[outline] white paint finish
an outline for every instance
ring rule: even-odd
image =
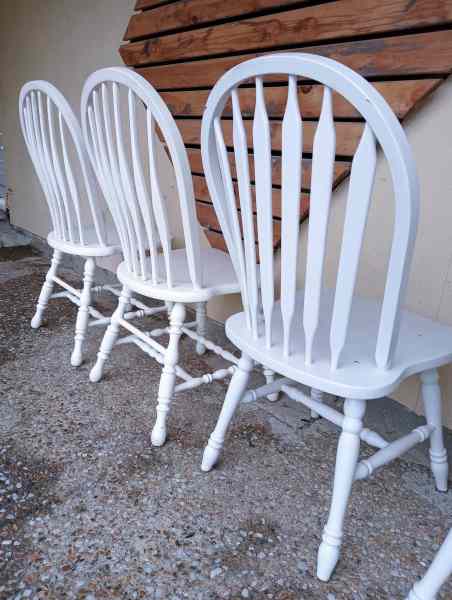
[[[246,290],[247,303],[244,307],[248,317],[248,325],[256,339],[258,335],[258,286],[256,260],[256,239],[254,230],[252,197],[250,184],[249,161],[246,132],[243,123],[238,93],[236,89],[231,92],[233,111],[233,136],[234,152],[238,183],[242,226],[243,230],[246,276],[243,280]]]
[[[217,424],[209,439],[208,443],[204,451],[201,469],[206,472],[210,471],[217,461],[221,453],[227,429],[232,419],[236,409],[246,390],[247,385],[253,365],[253,361],[246,355],[242,354],[240,361],[230,383]]]
[[[297,262],[300,213],[300,196],[302,169],[302,152],[303,144],[302,121],[298,102],[297,83],[297,78],[289,75],[287,102],[282,125],[282,190],[281,194],[282,204],[281,254],[281,306],[284,329],[284,346],[283,351],[286,356],[290,356],[291,335],[295,306],[296,280],[296,270],[292,268]]]
[[[272,171],[270,126],[266,108],[262,77],[257,76],[255,80],[256,92],[256,102],[253,123],[253,143],[255,178],[257,223],[258,235],[258,248],[260,264],[260,284],[262,309],[264,318],[265,342],[266,347],[270,348],[272,344],[271,336],[274,300],[273,242],[272,189]],[[236,246],[241,246],[240,237],[236,236],[234,242]],[[242,79],[238,78],[232,85],[237,85]],[[209,186],[209,179],[208,170],[206,170],[206,177]],[[208,121],[203,118],[203,128]],[[210,106],[216,103],[211,101]]]
[[[382,304],[376,300],[355,297],[349,328],[348,340],[343,351],[341,367],[335,371],[331,370],[329,356],[329,332],[334,299],[334,290],[324,289],[320,310],[321,317],[317,335],[317,359],[311,366],[304,363],[305,348],[301,323],[303,312],[303,290],[298,291],[295,311],[298,317],[294,327],[292,352],[289,358],[283,356],[283,327],[279,302],[275,306],[275,315],[272,334],[273,344],[272,349],[266,349],[260,340],[254,341],[247,331],[244,313],[238,313],[227,320],[225,328],[228,338],[238,347],[258,361],[278,373],[309,386],[337,396],[370,400],[391,394],[408,375],[449,363],[452,359],[452,327],[446,326],[408,311],[402,311],[400,340],[394,358],[394,366],[390,369],[382,370],[375,365],[374,356],[375,341]]]
[[[317,566],[317,577],[324,582],[329,580],[339,559],[345,515],[354,480],[355,472],[359,456],[360,442],[360,434],[363,428],[363,418],[365,413],[366,403],[361,400],[346,399],[344,403],[344,418],[338,445],[332,497],[330,513],[322,535],[322,542],[319,548]]]
[[[180,336],[185,335],[194,340],[198,354],[211,350],[234,364],[236,358],[205,338],[206,318],[205,303],[213,296],[237,292],[240,288],[229,255],[211,248],[201,249],[200,229],[196,216],[193,186],[187,154],[174,119],[158,93],[143,77],[126,68],[114,67],[99,70],[90,75],[84,84],[81,101],[81,109],[83,136],[96,174],[119,233],[125,259],[117,267],[116,274],[123,287],[123,292],[99,350],[97,361],[90,374],[91,382],[97,382],[101,379],[105,363],[115,345],[122,345],[124,338],[118,341],[119,327],[125,328],[131,334],[126,337],[163,366],[159,389],[155,424],[150,438],[154,446],[162,446],[166,439],[166,422],[173,394],[230,376],[234,369],[233,365],[195,378],[178,365]],[[125,304],[133,301],[133,294],[141,294],[150,298],[163,300],[170,315],[170,326],[144,333],[126,319]],[[181,217],[184,248],[172,249],[168,202],[160,182],[161,174],[158,151],[161,137],[172,165]],[[186,303],[197,303],[197,321],[184,325]],[[169,333],[169,342],[166,348],[153,338]],[[145,144],[139,142],[140,132],[144,132]],[[183,382],[175,385],[178,376]],[[196,325],[197,332],[190,331]]]
[[[269,145],[261,77],[274,72],[315,80],[342,95],[357,108],[366,121],[364,132],[353,161],[336,286],[322,291],[322,276],[331,190],[320,187],[322,168],[331,184],[334,133],[329,92],[325,95],[323,123],[313,151],[326,160],[319,160],[316,189],[325,210],[314,215],[309,224],[308,264],[306,286],[298,291],[295,299],[292,353],[287,352],[287,302],[281,298],[269,312],[265,305],[265,288],[274,290],[273,259],[270,267],[259,253],[265,327],[256,341],[245,312],[236,313],[226,321],[226,334],[244,355],[294,382],[314,388],[313,398],[283,386],[287,394],[342,428],[338,449],[331,507],[318,555],[317,576],[325,582],[330,578],[339,559],[345,515],[354,480],[368,476],[376,468],[389,462],[430,435],[432,468],[439,490],[447,487],[447,459],[442,440],[441,404],[436,368],[452,362],[452,328],[401,309],[416,234],[419,192],[415,165],[404,132],[388,105],[369,83],[339,63],[312,55],[278,54],[251,60],[237,66],[223,76],[210,93],[203,119],[201,140],[204,169],[215,208],[222,213],[228,247],[240,248],[243,242],[230,225],[230,215],[236,212],[235,204],[225,202],[225,174],[221,180],[216,166],[218,150],[212,142],[212,132],[219,119],[231,90],[255,76],[256,82],[255,147],[256,199],[259,241],[262,246],[264,229],[267,246],[272,247],[272,234],[263,227],[268,213],[268,168],[265,150]],[[388,161],[396,206],[388,272],[382,301],[374,301],[355,295],[356,279],[376,169],[376,140]],[[428,424],[389,444],[377,434],[364,430],[363,419],[367,401],[379,398],[394,391],[403,380],[415,373],[421,374]],[[227,425],[244,390],[232,380],[221,416],[205,450],[202,469],[209,470],[218,459]],[[343,415],[318,401],[325,392],[346,398]],[[373,441],[381,449],[358,466],[361,437]],[[282,285],[281,294],[291,294],[291,286]],[[263,179],[260,200],[258,186],[259,176]],[[312,356],[314,336],[316,343],[315,361]]]
[[[374,180],[376,161],[376,140],[370,127],[366,125],[352,164],[347,205],[337,279],[336,292],[331,325],[330,343],[333,369],[337,369],[343,348],[345,344],[350,317],[358,267]],[[383,354],[382,363],[378,360],[380,352],[379,345],[383,343],[379,334],[376,351],[377,362],[381,367],[386,367],[386,359]],[[386,290],[390,288],[391,282],[387,281]],[[380,331],[384,330],[384,325],[380,323]],[[391,336],[391,330],[386,334]]]
[[[306,342],[305,363],[311,365],[313,358],[313,345],[319,322],[326,244],[333,180],[335,152],[335,129],[333,120],[332,101],[332,90],[325,86],[322,104],[322,108],[318,126],[315,134],[313,148],[311,188],[310,200],[309,233],[307,251],[306,274],[306,287],[309,291],[304,297],[303,324]]]
[[[430,566],[421,581],[416,583],[406,600],[436,600],[439,591],[441,587],[452,574],[452,529],[445,540]]]

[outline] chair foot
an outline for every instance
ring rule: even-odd
[[[266,380],[266,384],[268,384],[273,383],[275,379],[275,375],[274,371],[266,368],[264,368],[263,371],[264,376]],[[275,393],[270,394],[266,397],[270,402],[274,402],[278,401],[279,397],[279,392],[275,392]]]
[[[165,444],[167,435],[166,431],[166,427],[160,425],[156,423],[152,431],[151,438],[151,442],[154,447],[160,447]]]
[[[340,557],[340,539],[337,544],[337,545],[327,541],[325,541],[325,533],[323,539],[318,551],[317,564],[317,578],[324,582],[328,582],[330,579],[335,569]]]
[[[96,383],[100,381],[103,375],[104,364],[107,361],[119,335],[119,324],[117,320],[123,317],[127,306],[129,303],[131,296],[130,292],[127,287],[123,287],[119,298],[117,307],[111,318],[110,323],[106,330],[98,353],[96,362],[90,372],[89,378],[92,383]]]
[[[55,250],[52,258],[50,267],[48,271],[39,296],[35,314],[31,320],[30,324],[33,329],[37,329],[41,326],[43,319],[43,315],[47,307],[50,297],[52,294],[54,286],[54,278],[56,275],[62,259],[62,254],[60,250]]]
[[[91,370],[89,376],[89,378],[92,383],[96,383],[100,381],[102,379],[103,373],[104,360],[98,357],[96,363]]]
[[[218,445],[213,443],[211,439],[209,439],[208,445],[205,447],[201,467],[202,472],[209,472],[216,464],[220,456],[222,448],[222,444]]]
[[[175,385],[176,377],[176,368],[179,356],[179,341],[182,334],[182,328],[185,317],[185,306],[181,303],[175,303],[170,313],[169,341],[168,346],[165,352],[163,367],[159,385],[157,409],[157,418],[151,436],[151,441],[152,445],[158,447],[163,445],[166,440],[166,419],[169,412]]]
[[[41,326],[42,322],[42,315],[40,312],[36,312],[36,313],[32,319],[31,320],[30,324],[33,329],[37,329]]]
[[[433,461],[433,458],[431,463],[431,467],[435,481],[436,490],[443,493],[448,493],[448,477],[449,469],[447,459],[447,454],[442,455],[445,460],[439,463]],[[434,458],[437,459],[437,457]]]
[[[312,399],[317,401],[321,403],[323,403],[325,394],[320,390],[314,389],[316,388],[312,388],[310,394]],[[316,420],[320,418],[320,416],[315,410],[311,410],[311,419]]]
[[[74,349],[74,350],[71,355],[71,365],[75,367],[79,367],[82,363],[83,362],[83,358],[82,353],[80,349]]]
[[[245,392],[253,365],[253,361],[247,355],[243,354],[241,358],[230,382],[220,414],[215,428],[210,437],[204,452],[203,459],[201,467],[202,471],[207,472],[216,464],[222,449],[227,429],[234,415],[235,411]]]

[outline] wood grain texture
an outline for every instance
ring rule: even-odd
[[[403,0],[343,0],[325,5],[304,7],[272,15],[268,15],[231,23],[168,35],[143,41],[130,43],[122,47],[122,56],[125,63],[136,66],[165,61],[185,60],[189,58],[240,52],[244,50],[264,49],[276,45],[303,45],[320,41],[335,40],[342,38],[359,37],[377,33],[403,31],[429,26],[452,24],[452,3],[441,0],[418,0],[414,3]]]
[[[200,150],[196,148],[189,148],[187,149],[191,170],[195,174],[203,174],[203,169]],[[335,185],[339,183],[348,175],[351,163],[344,161],[335,161],[334,177]],[[302,165],[302,188],[307,191],[310,187],[312,162],[309,158],[304,158]],[[274,186],[281,186],[281,157],[277,155],[272,155],[272,180]],[[236,166],[233,152],[229,152],[228,157],[230,165],[232,178],[237,179]],[[250,152],[248,156],[251,180],[254,181],[254,163],[253,156]]]
[[[193,178],[194,190],[195,198],[203,202],[212,204],[212,202],[204,176],[195,176]],[[281,209],[281,190],[274,187],[272,192],[273,212],[273,216],[279,218],[282,216]],[[302,215],[305,215],[309,205],[309,193],[300,193],[300,211]],[[253,213],[256,209],[255,196],[255,190],[254,186],[251,186],[251,190],[253,199]],[[234,183],[234,187],[236,194],[236,200],[237,206],[239,206],[238,187],[236,183]]]
[[[452,30],[441,31],[360,41],[313,46],[309,47],[309,53],[321,55],[338,61],[361,73],[364,77],[392,77],[424,75],[441,76],[452,72]],[[138,69],[139,73],[149,80],[158,90],[182,89],[199,87],[210,88],[222,74],[240,62],[256,57],[259,53],[231,57],[173,64]],[[280,81],[280,76],[265,78],[269,81]],[[302,51],[302,48],[294,48],[293,51]]]
[[[335,123],[337,140],[336,151],[337,155],[351,157],[354,153],[356,149],[363,130],[363,125],[359,122],[339,122]],[[197,119],[181,119],[175,118],[184,141],[187,145],[200,145],[200,141],[201,121]],[[303,151],[306,153],[312,153],[313,138],[315,133],[317,122],[310,121],[304,123],[304,140]],[[281,121],[271,121],[270,123],[272,142],[272,150],[281,151],[281,138],[282,130]],[[232,138],[232,120],[222,120],[223,133],[226,146],[232,147],[233,143]],[[252,121],[244,121],[245,128],[247,133],[248,147],[252,149]]]
[[[412,107],[427,95],[441,83],[442,79],[424,79],[418,80],[377,82],[375,86],[384,97],[399,118],[404,118]],[[174,116],[190,116],[202,117],[203,112],[210,90],[197,90],[195,91],[184,91],[164,92],[160,93]],[[319,118],[323,91],[322,86],[306,84],[298,86],[298,93],[300,108],[303,118]],[[273,118],[282,118],[287,100],[287,86],[279,87],[265,87],[265,93],[268,115]],[[354,118],[360,116],[359,112],[341,96],[333,94],[333,107],[335,118]],[[244,118],[251,118],[254,112],[255,100],[255,88],[243,88],[239,90],[240,107]],[[232,108],[230,100],[226,105],[223,117],[232,117]]]
[[[388,102],[401,121],[436,88],[452,70],[452,0],[343,0],[324,2],[320,0],[159,0],[137,0],[136,11],[143,11],[131,16],[124,39],[130,41],[119,49],[125,64],[132,66],[159,91],[175,117],[187,148],[191,170],[195,175],[195,192],[198,199],[210,202],[205,184],[199,146],[201,118],[211,88],[225,72],[240,62],[271,52],[298,51],[316,54],[337,60],[368,78],[373,78],[375,86]],[[281,160],[281,122],[287,98],[287,76],[276,75],[265,78],[266,109],[271,120],[273,204],[276,217],[280,212]],[[357,112],[345,100],[333,95],[333,106],[337,143],[333,180],[335,186],[349,174],[351,158],[357,147],[362,131]],[[322,98],[322,87],[310,81],[300,81],[297,89],[300,108],[304,123],[302,190],[309,192],[311,184],[311,165],[310,156]],[[238,89],[247,137],[250,176],[254,182],[254,158],[252,152],[252,119],[255,107],[255,90],[251,85]],[[231,104],[227,103],[222,121],[225,143],[232,149]],[[214,247],[226,248],[220,236],[213,228],[208,237]],[[227,154],[233,178],[237,179],[233,152]],[[301,197],[302,206],[308,211],[309,197],[305,192]],[[197,211],[202,223],[208,216],[205,208]]]
[[[272,0],[230,0],[226,2],[222,0],[181,0],[161,6],[156,6],[154,10],[140,13],[132,16],[129,22],[127,30],[124,36],[124,40],[131,40],[136,38],[187,27],[197,26],[222,19],[234,17],[241,18],[253,13],[267,9],[277,8],[281,9],[296,4],[300,5],[300,0],[286,0],[279,2]],[[154,6],[163,0],[159,0],[149,3],[145,0],[137,3],[136,10],[147,8]],[[306,4],[310,0],[305,0]]]

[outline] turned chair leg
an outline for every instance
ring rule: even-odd
[[[181,303],[175,303],[170,315],[169,338],[168,346],[165,352],[164,361],[159,387],[156,422],[152,431],[151,440],[153,446],[162,446],[166,440],[166,419],[169,411],[174,389],[176,378],[176,367],[178,362],[179,352],[178,348],[185,316],[185,306]]]
[[[91,370],[89,378],[91,382],[96,383],[102,378],[104,365],[109,356],[118,337],[120,328],[119,319],[122,319],[131,297],[130,291],[125,287],[123,287],[118,303],[118,305],[111,318],[110,323],[104,335],[97,357],[96,363]]]
[[[452,529],[448,535],[422,580],[415,584],[408,597],[407,600],[435,600],[441,587],[452,574]]]
[[[231,421],[236,409],[246,390],[250,374],[254,364],[251,358],[243,354],[230,382],[220,415],[215,428],[210,437],[207,445],[204,451],[201,469],[206,472],[211,470],[217,461],[222,449],[227,429]]]
[[[430,455],[431,467],[435,481],[437,490],[443,492],[447,492],[448,488],[448,467],[447,452],[444,445],[441,394],[437,369],[433,369],[423,372],[420,376],[422,384],[422,394],[426,419],[427,423],[435,428],[430,438]]]
[[[56,276],[58,268],[62,259],[62,252],[58,250],[54,250],[53,256],[51,261],[51,265],[46,275],[38,300],[35,314],[31,321],[31,327],[35,329],[41,327],[43,314],[47,306],[54,287],[54,277]]]
[[[338,445],[334,481],[333,493],[329,517],[323,533],[322,540],[318,553],[317,572],[317,577],[324,582],[329,580],[339,559],[345,515],[354,480],[356,468],[359,459],[360,439],[360,434],[363,428],[363,417],[365,413],[366,405],[365,400],[346,399],[344,405],[344,420]]]
[[[75,331],[74,348],[71,357],[71,362],[72,366],[80,366],[83,360],[82,353],[82,347],[88,326],[89,318],[89,309],[91,302],[91,289],[93,284],[95,268],[95,260],[91,257],[85,261],[83,284],[83,289],[80,298],[80,304],[77,316]]]
[[[274,382],[275,378],[275,373],[272,369],[263,368],[263,373],[266,380],[266,384],[269,384]],[[276,393],[269,394],[266,398],[271,402],[275,402],[278,400],[279,396],[279,392],[274,392]]]
[[[206,326],[207,302],[198,302],[196,305],[197,334],[205,338],[206,332]],[[205,353],[206,349],[205,345],[202,342],[198,341],[196,343],[196,351],[198,355],[202,355]]]
[[[320,390],[313,388],[311,388],[311,398],[316,401],[322,403],[324,399],[324,394],[325,393]],[[311,417],[314,421],[315,420],[320,418],[320,416],[315,410],[311,410]]]

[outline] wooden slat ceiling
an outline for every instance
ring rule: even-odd
[[[211,244],[219,248],[226,249],[203,174],[200,150],[201,117],[210,89],[224,72],[240,62],[273,51],[304,51],[336,59],[367,77],[383,95],[401,120],[452,72],[452,0],[284,0],[137,0],[134,13],[129,22],[120,51],[123,61],[143,75],[161,94],[175,117],[188,150],[200,223],[204,226]],[[275,246],[280,242],[281,122],[287,95],[286,81],[282,76],[266,77],[266,101],[271,120],[273,157],[273,205]],[[334,96],[337,143],[335,173],[335,186],[348,175],[352,157],[362,132],[360,116],[344,99]],[[312,142],[319,114],[322,95],[322,87],[306,80],[299,83],[300,106],[304,122],[304,169],[300,202],[302,218],[308,216]],[[240,88],[240,99],[249,141],[251,176],[253,172],[251,133],[254,106],[254,87]],[[228,104],[224,112],[223,127],[226,144],[232,147],[231,108]],[[233,152],[229,153],[233,176],[235,172]]]

